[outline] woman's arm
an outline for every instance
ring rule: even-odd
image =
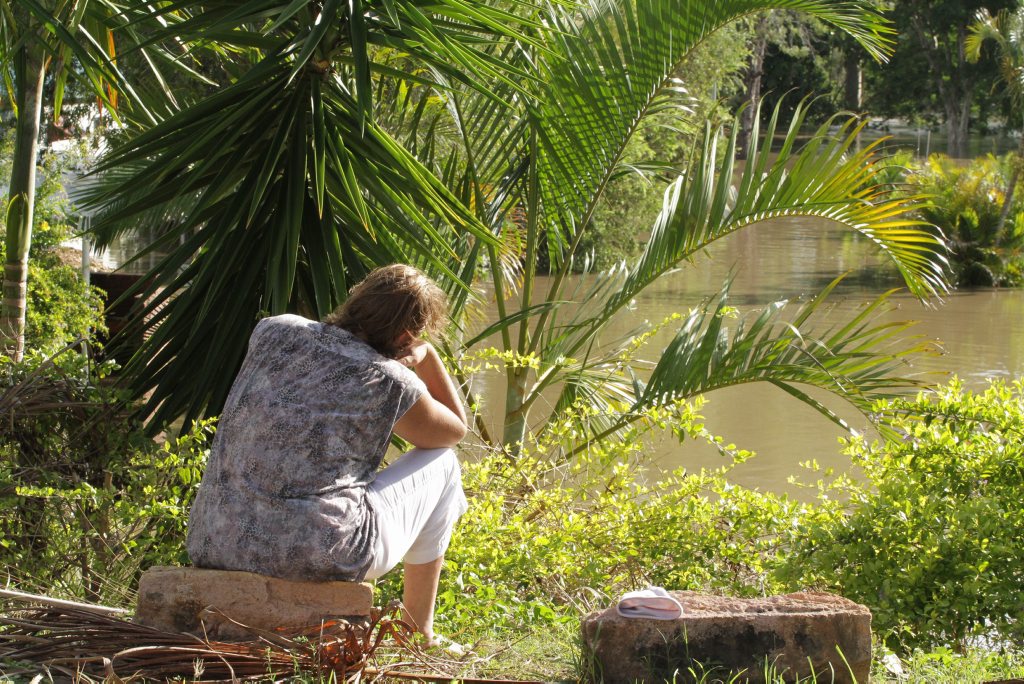
[[[405,365],[414,369],[427,387],[428,394],[421,397],[395,424],[394,432],[415,446],[422,448],[452,447],[463,439],[467,431],[467,417],[456,387],[446,370],[437,352],[430,343],[416,339],[398,360]]]

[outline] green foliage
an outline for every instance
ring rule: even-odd
[[[875,650],[874,664],[871,677],[872,682],[894,682],[900,684],[933,684],[937,682],[955,682],[959,684],[983,684],[994,681],[1011,680],[1024,676],[1024,652],[1019,650],[997,651],[982,647],[972,647],[956,650],[943,646],[928,650],[915,650],[901,658],[883,646]]]
[[[110,366],[96,367],[75,351],[66,351],[51,359],[31,351],[21,363],[0,359],[0,559],[10,579],[22,588],[38,588],[61,595],[120,605],[132,603],[127,593],[140,570],[151,565],[188,563],[183,549],[188,511],[205,462],[205,442],[213,427],[210,422],[198,424],[177,440],[158,445],[143,434],[140,424],[130,418],[130,407],[123,394],[110,388],[105,378]]]
[[[81,277],[77,261],[77,253],[61,245],[74,233],[74,218],[62,185],[62,174],[74,163],[75,155],[61,156],[48,152],[42,156],[37,172],[38,186],[35,193],[33,240],[29,253],[28,306],[26,316],[26,345],[50,354],[77,339],[90,339],[94,333],[104,331],[102,293],[98,288],[86,286]],[[0,141],[0,177],[9,177],[13,152],[13,131],[8,130]],[[0,259],[4,258],[4,246],[0,242]]]
[[[905,436],[899,441],[869,443],[861,437],[847,441],[846,452],[863,475],[857,482],[845,479],[823,489],[823,494],[845,498],[847,513],[826,526],[803,521],[797,545],[779,575],[786,582],[822,584],[872,608],[875,629],[885,634],[890,645],[928,647],[945,644],[960,648],[973,639],[1018,643],[1024,635],[1020,587],[1024,579],[1024,512],[1020,505],[1024,490],[1024,379],[1009,385],[996,381],[982,394],[967,393],[956,380],[934,393],[878,405],[877,409]]]
[[[651,583],[672,588],[750,596],[822,587],[867,605],[874,614],[874,628],[887,645],[908,657],[907,668],[980,669],[979,662],[913,663],[945,646],[964,652],[971,645],[1018,644],[1024,633],[1019,587],[1024,580],[1024,379],[1010,386],[996,383],[984,393],[966,393],[956,381],[934,393],[877,404],[874,409],[904,437],[890,442],[847,441],[847,452],[859,475],[824,480],[816,485],[817,496],[803,501],[738,487],[729,482],[729,468],[752,455],[708,434],[694,405],[679,402],[646,411],[623,436],[591,443],[585,451],[568,458],[582,422],[593,419],[592,410],[580,403],[562,414],[515,462],[501,452],[469,459],[463,468],[470,509],[458,525],[446,561],[439,598],[439,628],[452,634],[486,635],[535,629],[538,623],[559,623],[607,605],[621,592]],[[707,440],[720,447],[726,465],[714,471],[661,473],[647,458],[649,439],[658,432],[672,431],[685,447],[692,440]],[[397,592],[398,577],[384,578],[384,596]]]
[[[578,253],[592,256],[592,266],[597,269],[605,269],[620,261],[635,258],[663,202],[662,176],[684,169],[687,152],[702,132],[703,120],[727,124],[733,117],[724,104],[742,89],[740,76],[748,55],[745,39],[747,29],[741,21],[723,27],[710,35],[696,47],[675,74],[686,91],[678,110],[654,113],[641,121],[637,131],[623,149],[623,171],[610,182],[603,201],[596,209],[592,224],[581,240]],[[663,166],[661,173],[652,178],[644,171],[645,165]]]
[[[438,602],[439,628],[447,634],[480,634],[530,629],[531,624],[572,620],[588,606],[606,604],[623,591],[652,583],[674,588],[725,592],[748,597],[779,589],[770,572],[784,552],[797,520],[814,520],[814,508],[789,499],[731,486],[726,477],[731,465],[752,455],[707,434],[694,405],[682,401],[645,411],[622,438],[592,443],[586,452],[567,458],[580,424],[592,410],[582,403],[565,410],[543,436],[514,461],[499,452],[464,461],[464,483],[471,506],[456,528],[447,556]],[[725,465],[716,471],[659,473],[648,460],[648,439],[658,431],[674,433],[682,443],[707,439],[721,450]],[[384,596],[397,592],[398,578],[386,578],[380,586]]]
[[[920,211],[923,218],[938,227],[951,243],[951,256],[958,283],[964,286],[1015,286],[1024,283],[1024,193],[1015,192],[1004,229],[999,231],[999,219],[1007,189],[1017,157],[1013,155],[997,158],[990,155],[963,165],[943,155],[932,155],[925,163],[914,166],[906,176],[909,192],[929,195],[932,201]]]

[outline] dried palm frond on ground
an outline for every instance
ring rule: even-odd
[[[251,680],[297,676],[330,677],[339,682],[391,677],[424,681],[448,681],[456,679],[460,661],[434,656],[412,642],[410,626],[395,616],[397,610],[376,615],[367,628],[340,620],[288,634],[250,629],[254,640],[243,642],[217,642],[187,634],[171,633],[125,621],[109,615],[70,607],[52,606],[0,613],[0,674],[11,676],[45,671],[88,681],[92,678],[105,680],[186,678],[196,682]],[[390,652],[386,667],[374,662],[378,651],[385,643],[398,649],[402,658],[401,662]],[[463,679],[468,682],[488,682],[500,680]]]

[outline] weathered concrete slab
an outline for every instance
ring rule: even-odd
[[[292,581],[249,573],[181,567],[154,567],[144,573],[140,581],[135,621],[167,631],[205,633],[211,638],[227,640],[252,638],[252,634],[241,629],[218,614],[222,614],[239,623],[262,630],[291,629],[315,626],[327,619],[340,617],[350,619],[368,617],[373,604],[373,588],[369,583]]]
[[[702,595],[694,592],[678,591],[670,592],[682,605],[684,613],[678,620],[628,619],[617,614],[614,606],[583,618],[582,627],[586,656],[594,666],[592,680],[610,683],[674,681],[680,683],[694,681],[690,672],[713,674],[709,680],[733,672],[743,672],[736,682],[764,682],[766,666],[790,682],[816,674],[818,683],[867,684],[871,661],[870,611],[865,607],[838,596],[820,593],[798,593],[759,599],[737,599]]]

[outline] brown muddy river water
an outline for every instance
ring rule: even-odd
[[[832,296],[838,310],[854,310],[902,283],[894,269],[861,237],[818,221],[790,220],[746,229],[714,245],[705,256],[660,280],[643,294],[634,308],[614,321],[608,339],[625,335],[645,320],[656,322],[673,313],[685,313],[706,298],[715,295],[731,271],[734,275],[730,301],[746,314],[780,299],[796,300],[813,295],[839,274],[849,273]],[[925,306],[903,290],[890,299],[895,308],[886,319],[919,321],[909,332],[934,342],[943,353],[917,359],[905,371],[939,384],[956,373],[970,389],[982,390],[994,378],[1011,379],[1024,373],[1024,290],[985,290],[958,292]],[[791,475],[803,473],[805,481],[812,478],[798,464],[811,459],[842,472],[850,468],[836,441],[845,431],[770,384],[758,384],[725,389],[709,394],[703,411],[708,429],[740,447],[758,453],[730,475],[737,484],[773,491],[795,493],[798,489],[786,483]],[[691,441],[681,444],[668,437],[651,445],[656,461],[666,468],[684,466],[689,470],[721,466],[727,461],[714,448]],[[867,420],[843,403],[824,393],[815,395],[856,428],[870,434]],[[504,383],[496,376],[484,378],[477,388],[495,410],[504,402]],[[670,340],[673,330],[666,330],[649,349],[652,356]]]
[[[646,319],[656,323],[672,313],[684,313],[716,293],[731,272],[734,276],[730,301],[744,312],[753,312],[778,299],[795,300],[813,295],[839,274],[849,273],[832,297],[841,309],[853,310],[901,283],[894,269],[861,237],[818,221],[789,220],[748,228],[712,246],[704,256],[661,279],[644,293],[634,308],[613,321],[607,339],[623,337]],[[926,307],[904,291],[891,297],[897,309],[887,316],[892,320],[919,320],[912,332],[938,343],[943,354],[918,359],[909,371],[938,383],[956,373],[970,389],[982,390],[992,378],[1011,379],[1024,373],[1024,290],[981,290],[954,293]],[[769,385],[748,385],[711,393],[703,410],[709,430],[742,448],[757,451],[757,456],[733,470],[732,477],[738,484],[775,491],[797,492],[786,480],[801,472],[798,463],[811,459],[841,471],[849,469],[836,441],[844,432],[819,414]],[[707,445],[666,439],[651,445],[656,461],[666,468],[685,466],[688,470],[724,465],[724,457]],[[505,387],[497,374],[475,378],[475,389],[496,412],[503,407]],[[856,428],[868,431],[867,420],[838,400],[815,394]],[[127,241],[105,257],[115,266],[137,251],[139,245]],[[670,340],[673,331],[668,329],[650,346],[649,357]],[[129,271],[145,270],[152,263],[136,263]]]

